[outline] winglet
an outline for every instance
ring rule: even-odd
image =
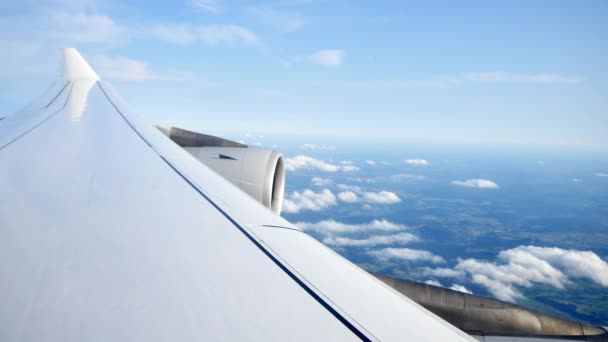
[[[84,59],[75,48],[63,48],[63,80],[88,79],[99,80],[99,77],[95,72]]]

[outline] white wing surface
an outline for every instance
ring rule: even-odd
[[[225,340],[290,341],[377,341],[465,341],[471,338],[385,285],[282,219],[204,166],[130,110],[107,83],[103,82],[73,48],[64,50],[64,79],[51,87],[43,97],[19,113],[0,120],[0,341],[206,341]]]

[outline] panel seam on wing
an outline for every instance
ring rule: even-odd
[[[150,144],[118,108],[110,98],[101,84],[98,81],[97,84],[106,98],[125,122],[140,138],[147,145],[181,178],[214,207],[221,214],[240,231],[263,253],[306,292],[356,336],[363,341],[372,341],[369,337],[358,329],[360,329],[366,332],[378,341],[378,339],[340,308],[337,304],[332,301],[320,291],[306,280],[306,282],[295,274],[301,275],[290,266],[289,268],[278,259],[280,258],[263,246],[268,246],[252,232],[245,228],[237,222],[203,192],[200,186],[188,178]],[[346,318],[343,315],[350,318],[359,328]],[[315,288],[321,295],[312,289]]]
[[[47,122],[54,117],[65,108],[70,98],[72,92],[73,86],[73,82],[69,81],[66,84],[53,100],[42,109],[48,108],[63,92],[70,83],[71,85],[69,92],[63,105],[56,111],[52,113],[48,116],[33,126],[29,128],[14,138],[9,141],[4,145],[0,147],[0,151],[1,150],[19,140],[26,135],[42,125]]]

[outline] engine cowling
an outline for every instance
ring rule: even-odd
[[[267,149],[251,148],[246,145],[221,138],[176,128],[159,127],[159,129],[198,160],[264,205],[275,213],[280,214],[282,206],[285,188],[285,169],[283,157],[279,152]]]

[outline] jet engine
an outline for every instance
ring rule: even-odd
[[[272,150],[252,148],[244,144],[209,135],[190,131],[174,127],[157,126],[159,130],[201,162],[277,214],[281,212],[285,186],[285,170],[283,157],[280,153]]]

